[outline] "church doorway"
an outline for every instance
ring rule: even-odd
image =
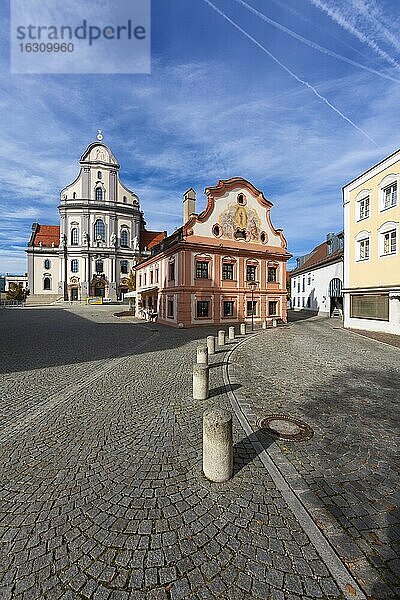
[[[104,286],[102,286],[98,284],[98,285],[95,286],[94,291],[94,296],[104,298],[105,296],[105,290]]]
[[[78,296],[78,288],[76,287],[72,287],[70,291],[70,297],[71,301],[78,301],[79,297]]]

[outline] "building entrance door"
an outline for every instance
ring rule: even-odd
[[[329,286],[328,292],[330,300],[330,316],[343,316],[343,306],[342,283],[339,278],[335,278],[330,281]]]
[[[74,287],[76,288],[71,288],[71,292],[70,295],[71,301],[78,301],[78,288]]]
[[[94,289],[94,296],[100,297],[104,298],[105,294],[105,288],[103,287],[96,286]]]

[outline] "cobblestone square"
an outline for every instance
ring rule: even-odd
[[[181,330],[112,316],[112,307],[79,307],[68,310],[57,308],[0,310],[2,391],[1,400],[0,599],[106,599],[263,598],[271,600],[325,598],[369,598],[377,600],[398,597],[398,475],[395,452],[398,433],[398,400],[400,356],[398,349],[344,331],[337,320],[311,319],[241,337],[220,350],[210,361],[210,398],[204,402],[191,399],[192,371],[197,345],[216,329]],[[204,478],[201,468],[203,411],[210,406],[224,407],[234,413],[234,477],[228,483],[214,484]],[[270,438],[258,429],[258,418],[278,412],[302,419],[313,428],[314,436],[306,442],[284,442]]]

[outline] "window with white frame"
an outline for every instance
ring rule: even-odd
[[[370,243],[371,231],[364,230],[359,232],[355,238],[355,260],[360,261],[369,260],[370,256]]]
[[[382,240],[382,255],[395,254],[396,252],[397,244],[397,240],[396,229],[394,229],[381,234],[383,239]]]
[[[121,228],[120,237],[121,248],[122,247],[126,248],[129,246],[128,233],[128,229],[124,228]]]
[[[357,201],[357,216],[358,220],[362,220],[368,218],[370,215],[370,198],[368,194]]]
[[[76,273],[78,272],[79,268],[79,266],[78,259],[75,259],[71,260],[71,272]]]
[[[105,241],[105,225],[103,221],[104,220],[98,219],[95,222],[94,229],[95,239]]]
[[[78,245],[79,241],[79,232],[77,227],[73,227],[71,230],[71,245]]]
[[[378,231],[379,256],[385,256],[390,255],[397,254],[397,244],[398,226],[398,222],[393,221],[389,221],[383,224],[382,224]]]
[[[367,238],[361,239],[357,241],[357,260],[361,261],[363,260],[367,260],[369,259],[370,249],[370,241],[368,236]]]
[[[384,210],[396,206],[397,202],[397,180],[382,188],[382,210]]]

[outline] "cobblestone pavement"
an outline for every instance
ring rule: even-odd
[[[210,330],[173,330],[159,325],[116,321],[109,312],[82,308],[68,312],[60,309],[5,310],[0,313],[2,364],[2,397],[0,493],[0,599],[90,599],[95,600],[212,598],[285,600],[344,597],[314,546],[290,509],[235,419],[235,477],[227,484],[211,484],[201,474],[201,421],[203,409],[213,405],[230,408],[222,381],[223,349],[213,357],[211,368],[211,398],[204,403],[191,400],[191,369],[198,343]]]
[[[255,431],[260,418],[273,414],[282,414],[301,419],[314,429],[314,437],[306,442],[274,440],[263,433],[259,433],[270,445],[267,451],[293,488],[298,488],[301,500],[369,598],[379,599],[400,598],[399,562],[399,470],[398,457],[400,366],[400,350],[343,330],[339,320],[314,318],[293,323],[286,327],[267,331],[245,341],[232,354],[232,380],[243,385],[236,395]]]

